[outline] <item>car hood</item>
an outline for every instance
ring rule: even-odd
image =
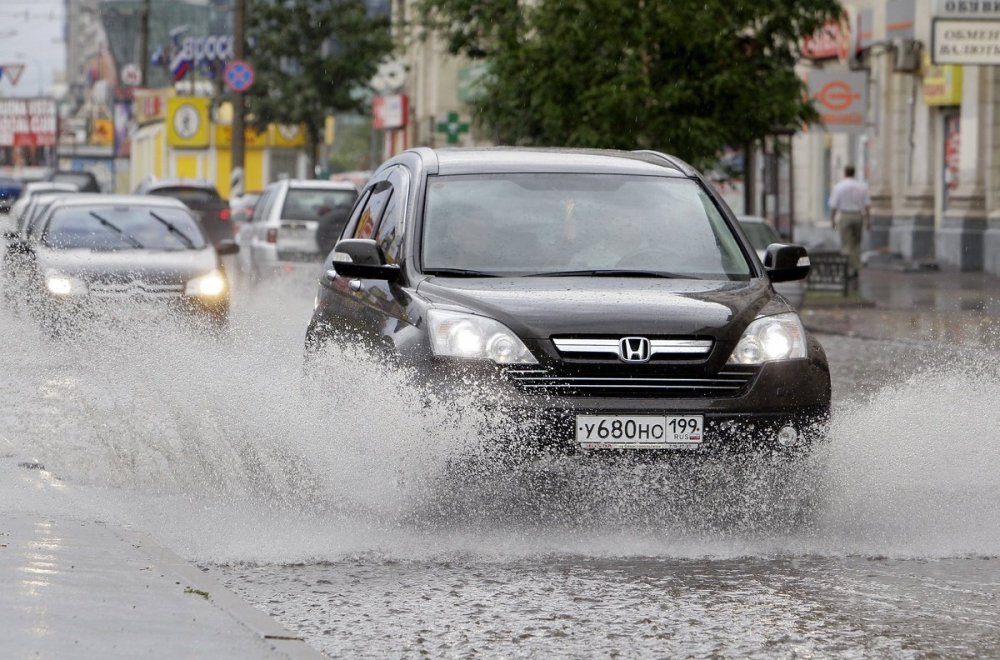
[[[52,270],[88,281],[126,281],[139,280],[158,283],[170,283],[183,282],[218,267],[218,257],[212,248],[197,250],[168,251],[144,250],[96,251],[84,249],[69,249],[61,250],[45,249],[37,251],[39,267],[44,271]]]
[[[418,284],[418,293],[436,306],[455,306],[499,320],[523,338],[545,339],[554,336],[640,335],[645,336],[709,336],[722,339],[737,335],[759,314],[783,312],[791,309],[779,298],[775,298],[767,280],[721,281],[674,279],[570,277],[476,278],[468,279],[433,277]]]

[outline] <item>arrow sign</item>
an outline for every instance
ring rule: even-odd
[[[241,93],[246,91],[253,85],[255,78],[255,73],[250,63],[244,60],[234,60],[226,66],[223,74],[226,85],[234,92]]]
[[[23,64],[0,64],[0,80],[5,79],[9,80],[12,86],[17,86],[25,67]]]

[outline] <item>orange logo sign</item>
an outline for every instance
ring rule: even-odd
[[[816,99],[830,110],[837,111],[846,110],[853,103],[861,97],[859,93],[854,91],[848,84],[840,80],[836,80],[828,83],[820,89],[819,93],[816,95]]]

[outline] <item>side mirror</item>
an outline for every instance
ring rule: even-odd
[[[240,250],[239,246],[234,240],[227,239],[220,241],[216,249],[217,254],[220,256],[236,255]]]
[[[372,239],[345,239],[338,242],[334,248],[333,266],[338,274],[346,277],[355,278],[394,281],[399,276],[400,270],[399,265],[387,263],[381,247]]]
[[[811,266],[806,248],[800,245],[788,245],[775,243],[768,246],[765,253],[764,266],[772,282],[782,282],[803,279],[807,277]]]

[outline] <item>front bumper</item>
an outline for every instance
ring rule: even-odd
[[[165,296],[125,296],[103,297],[87,295],[59,297],[42,294],[30,305],[41,324],[53,330],[68,330],[86,323],[93,323],[111,325],[139,321],[146,317],[159,318],[165,314],[171,318],[190,319],[203,319],[215,324],[224,324],[228,319],[230,304],[228,295],[213,299],[204,299],[187,295]]]
[[[700,444],[682,449],[653,450],[660,452],[707,452],[776,449],[787,451],[806,448],[825,438],[830,411],[831,394],[829,373],[825,361],[804,359],[763,364],[743,391],[733,396],[626,397],[614,396],[560,396],[531,394],[520,391],[503,376],[496,376],[481,386],[483,405],[492,413],[490,428],[484,431],[499,442],[546,447],[573,452],[582,451],[576,439],[576,419],[578,415],[630,416],[663,415],[702,415],[704,419],[704,439]],[[794,428],[797,436],[794,444],[786,447],[778,442],[778,431],[787,426]]]

